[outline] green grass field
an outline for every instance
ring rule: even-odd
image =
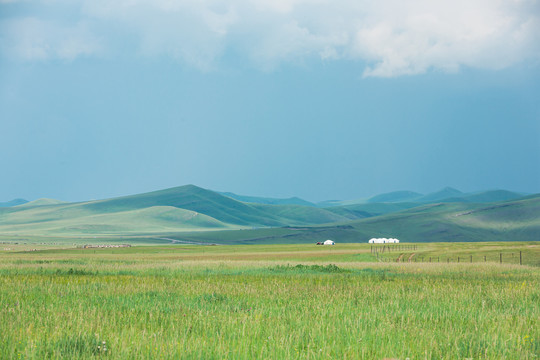
[[[511,243],[449,244],[440,243],[418,244],[413,253],[418,257],[473,255],[483,261],[468,263],[395,262],[403,250],[386,251],[377,258],[368,244],[339,244],[335,246],[293,245],[211,246],[136,246],[128,248],[96,249],[59,248],[33,244],[3,244],[0,251],[0,359],[84,359],[99,358],[122,359],[249,359],[253,358],[286,359],[364,358],[429,359],[537,359],[540,353],[540,243]],[[524,265],[509,263],[498,264],[492,253],[512,254],[522,250]]]

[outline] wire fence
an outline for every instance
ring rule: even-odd
[[[393,245],[384,244],[377,246],[371,246],[371,254],[376,256],[377,260],[383,262],[405,262],[432,263],[470,263],[489,262],[491,263],[496,262],[502,264],[516,264],[523,265],[524,260],[522,251],[506,252],[491,252],[488,254],[479,254],[475,255],[467,254],[466,255],[460,254],[434,255],[418,253],[413,252],[418,250],[418,246],[413,244]],[[390,253],[399,253],[399,255],[393,255]]]
[[[405,244],[395,245],[383,244],[382,246],[372,245],[371,248],[371,253],[379,253],[377,252],[383,253],[387,252],[406,251],[413,251],[417,250],[417,245],[411,244]]]

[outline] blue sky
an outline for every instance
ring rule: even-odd
[[[252,195],[281,197],[298,196],[311,200],[360,198],[384,192],[407,189],[427,193],[449,185],[465,191],[501,188],[529,193],[540,192],[540,9],[539,1],[409,1],[406,5],[396,0],[365,1],[285,0],[178,1],[166,0],[75,1],[57,0],[25,1],[0,0],[0,186],[0,202],[21,196],[30,200],[45,197],[74,201],[124,195],[192,183],[206,188]]]

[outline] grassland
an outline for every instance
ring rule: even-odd
[[[220,359],[249,359],[254,358],[289,359],[357,358],[374,359],[390,358],[405,359],[537,359],[540,353],[540,268],[535,265],[540,257],[540,243],[482,243],[478,244],[417,244],[415,255],[474,254],[483,259],[483,254],[522,252],[526,265],[500,264],[494,261],[472,263],[396,263],[395,259],[402,251],[386,251],[377,259],[368,244],[339,244],[335,246],[296,245],[218,246],[142,246],[114,249],[62,249],[33,245],[39,251],[30,251],[29,245],[10,245],[12,250],[0,251],[0,359],[76,358],[145,359],[211,358]]]

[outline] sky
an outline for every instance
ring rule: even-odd
[[[356,0],[0,0],[0,200],[50,198],[75,201],[121,196],[188,184],[247,195],[277,197],[297,196],[313,201],[362,198],[389,191],[406,190],[428,193],[449,186],[468,192],[500,188],[527,193],[540,193],[540,0],[380,0],[376,1]]]

